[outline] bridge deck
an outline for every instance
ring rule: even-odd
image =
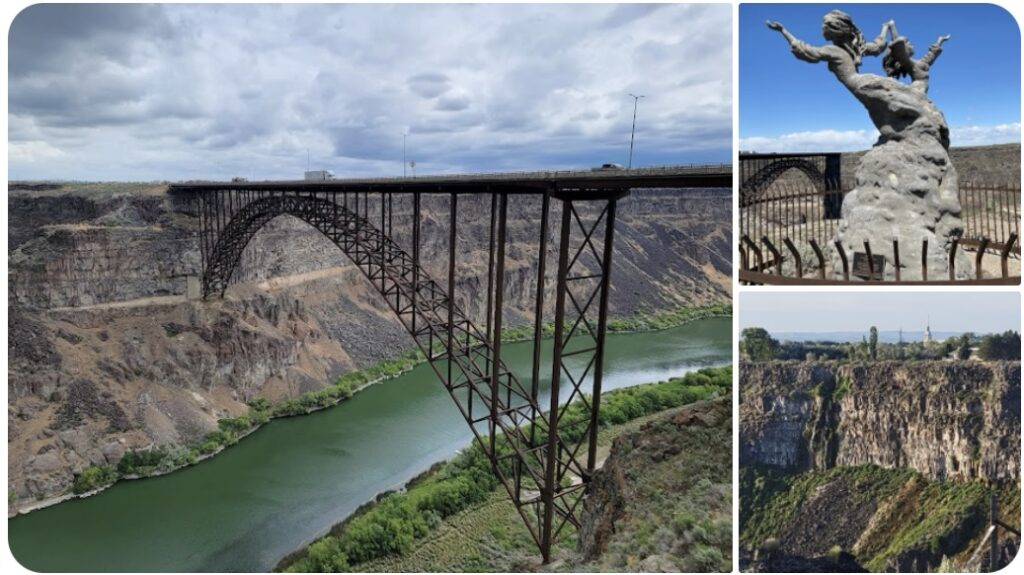
[[[634,188],[695,187],[732,188],[732,164],[706,164],[629,169],[516,172],[436,175],[402,178],[335,179],[323,181],[290,180],[284,181],[227,182],[205,181],[171,184],[171,191],[192,192],[235,190],[284,191],[383,192],[409,192],[430,193],[477,192],[489,187],[493,191],[526,194],[540,193],[546,190],[581,190],[596,191],[619,190]]]

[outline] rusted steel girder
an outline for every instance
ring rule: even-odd
[[[501,484],[505,487],[546,561],[550,559],[552,546],[568,525],[579,526],[579,509],[596,464],[598,421],[617,201],[629,190],[587,189],[552,184],[539,192],[541,211],[538,236],[533,354],[530,385],[525,387],[503,362],[501,357],[508,211],[511,192],[507,185],[489,184],[467,193],[461,185],[449,193],[447,289],[432,280],[420,264],[422,192],[390,187],[352,190],[309,187],[298,189],[205,189],[195,194],[205,297],[223,295],[238,267],[245,247],[266,223],[281,215],[292,215],[313,226],[338,246],[381,294],[411,336],[458,407]],[[484,330],[479,330],[455,301],[459,195],[482,194],[490,197],[487,292]],[[541,340],[544,324],[545,272],[551,199],[560,213],[550,400],[546,413],[541,405]],[[394,195],[411,199],[410,251],[403,250],[393,238]],[[583,404],[582,415],[570,421],[572,402]],[[370,211],[370,194],[380,198],[378,206]]]

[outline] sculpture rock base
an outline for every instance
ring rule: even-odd
[[[901,281],[922,280],[922,240],[928,241],[926,260],[928,281],[949,280],[949,255],[952,239],[961,233],[960,206],[958,195],[958,177],[947,152],[948,132],[943,117],[924,94],[892,80],[874,77],[876,80],[862,86],[856,95],[868,108],[882,135],[878,142],[861,160],[855,172],[856,186],[843,200],[842,215],[836,238],[842,245],[852,266],[855,252],[865,252],[864,242],[869,241],[872,256],[885,256],[884,280],[895,280],[893,239],[898,241]],[[954,265],[956,279],[968,279],[973,275],[970,259],[958,250]],[[833,276],[842,279],[842,260],[835,254],[832,259]],[[887,105],[894,101],[900,102],[901,106]]]

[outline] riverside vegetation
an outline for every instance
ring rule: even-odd
[[[473,444],[452,460],[438,465],[406,486],[405,491],[385,494],[333,528],[330,533],[282,561],[279,570],[290,572],[332,572],[367,569],[392,570],[392,566],[382,566],[378,562],[401,558],[438,533],[450,533],[453,525],[466,521],[465,511],[472,509],[482,510],[485,514],[499,508],[498,517],[509,510],[501,506],[507,499],[492,471],[489,461],[477,444]],[[599,425],[604,429],[623,424],[669,409],[716,397],[728,397],[733,371],[728,367],[708,368],[666,381],[616,390],[603,394]],[[514,548],[528,548],[535,553],[525,527],[517,522],[504,520],[487,525],[504,544]],[[731,526],[709,525],[702,529],[705,537],[720,542],[727,555],[731,537],[713,538],[707,530],[731,534]],[[715,557],[708,566],[716,568],[721,564],[723,551],[702,542],[701,553]],[[562,430],[567,437],[578,438],[584,431],[582,424]],[[566,551],[575,544],[566,536],[562,538],[560,550]],[[486,564],[470,563],[465,568],[490,570]],[[577,404],[570,404],[569,412],[583,409]],[[465,544],[467,537],[456,536],[457,544]],[[428,565],[419,568],[435,568],[439,565]],[[689,515],[678,520],[685,524]],[[573,413],[568,413],[567,420],[573,420]],[[682,525],[684,530],[694,525]]]
[[[134,479],[160,475],[197,463],[234,444],[272,419],[308,414],[337,404],[349,398],[365,386],[396,377],[426,360],[418,349],[413,348],[392,359],[380,361],[363,370],[352,371],[341,376],[330,386],[273,404],[263,397],[248,402],[248,413],[237,417],[218,419],[218,428],[197,441],[187,445],[159,446],[147,449],[127,451],[116,464],[88,466],[74,476],[71,493],[76,496],[88,494],[107,487],[123,479]],[[684,307],[663,312],[649,313],[638,312],[627,318],[610,318],[607,327],[609,333],[624,333],[667,329],[700,319],[731,316],[731,302],[695,307]],[[502,341],[511,342],[527,340],[533,336],[533,325],[523,324],[505,329]],[[542,326],[543,338],[553,336],[553,322]]]

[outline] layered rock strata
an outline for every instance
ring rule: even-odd
[[[933,361],[925,362],[878,362],[853,364],[834,362],[770,362],[741,364],[740,449],[741,465],[770,465],[797,472],[841,466],[872,464],[884,467],[910,467],[932,478],[977,479],[996,481],[1020,479],[1021,389],[1020,362]]]

